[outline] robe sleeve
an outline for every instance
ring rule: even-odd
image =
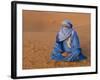
[[[79,54],[81,51],[80,45],[79,38],[76,31],[74,31],[72,37],[72,42],[71,46],[72,50],[72,53],[77,54]]]
[[[79,38],[76,31],[74,31],[72,37],[72,46],[71,44],[72,48],[80,48],[80,45]]]

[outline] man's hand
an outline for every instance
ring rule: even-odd
[[[64,52],[63,51],[62,56],[66,57],[70,55],[66,52]]]

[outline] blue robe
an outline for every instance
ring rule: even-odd
[[[51,59],[57,61],[78,61],[86,59],[86,58],[83,54],[81,50],[80,45],[79,39],[76,31],[73,30],[73,33],[70,37],[70,42],[71,40],[70,44],[71,42],[70,46],[71,46],[70,48],[66,42],[68,40],[66,39],[62,41],[59,41],[58,36],[57,34],[56,38],[56,42],[53,50],[52,51],[51,55]],[[70,55],[66,57],[65,57],[61,55],[63,54],[61,53],[66,52]]]

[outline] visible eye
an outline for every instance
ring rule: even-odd
[[[66,25],[62,25],[67,28],[69,26]]]

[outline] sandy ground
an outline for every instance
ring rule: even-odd
[[[27,11],[23,11],[23,66],[22,64],[23,69],[30,69],[43,68],[47,68],[64,67],[76,67],[85,66],[89,66],[91,65],[90,58],[90,40],[90,14],[76,13],[63,13],[49,12],[45,12]],[[52,61],[49,63],[47,63],[50,58],[50,54],[53,48],[55,40],[55,38],[57,31],[59,31],[61,24],[62,21],[67,18],[70,19],[73,23],[73,25],[75,29],[78,33],[80,40],[82,51],[85,56],[87,56],[87,59],[83,61],[77,62],[60,62],[54,63],[56,62]]]

